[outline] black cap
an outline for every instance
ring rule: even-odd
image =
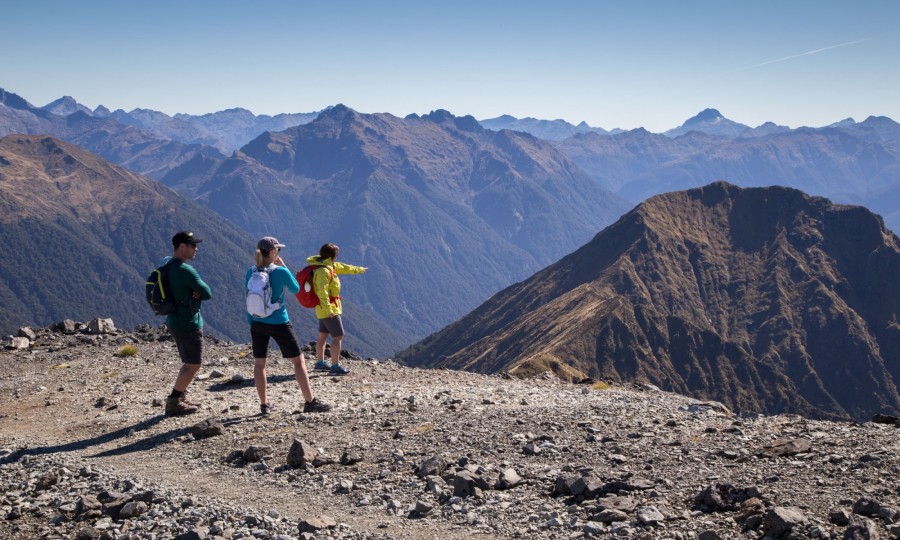
[[[203,239],[195,237],[193,233],[189,231],[181,231],[174,235],[172,239],[173,248],[177,248],[181,244],[185,243],[195,245],[200,243]]]

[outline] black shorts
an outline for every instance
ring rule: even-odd
[[[340,315],[336,316],[320,319],[318,329],[319,333],[329,334],[333,337],[342,337],[344,334],[344,330],[341,317]]]
[[[254,358],[266,358],[269,344],[270,338],[274,338],[279,347],[284,358],[293,358],[301,356],[301,351],[291,323],[277,324],[270,324],[254,321],[251,325],[250,329],[251,333],[253,354]]]
[[[188,364],[202,364],[202,330],[200,329],[189,331],[176,331],[170,328],[170,333],[174,339],[182,362]]]

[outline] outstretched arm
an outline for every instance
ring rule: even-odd
[[[338,274],[358,274],[367,272],[367,267],[358,266],[346,264],[339,262],[335,262],[334,265],[335,272]]]

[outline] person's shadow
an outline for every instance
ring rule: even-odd
[[[27,455],[42,455],[68,452],[87,449],[112,442],[123,438],[133,436],[138,432],[146,430],[158,424],[167,417],[163,414],[159,414],[152,417],[114,431],[88,438],[55,445],[28,447],[17,450],[0,459],[0,465],[15,462]],[[102,451],[88,457],[102,457],[127,454],[147,450],[169,442],[191,432],[191,427],[181,427],[155,434],[142,438],[124,446]],[[241,423],[254,417],[252,416],[226,418],[220,422],[226,427]]]

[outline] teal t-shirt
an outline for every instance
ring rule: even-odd
[[[295,294],[300,291],[300,286],[293,274],[287,267],[281,266],[276,266],[273,264],[268,267],[269,271],[269,282],[272,293],[272,303],[281,303],[281,307],[268,316],[263,318],[256,318],[247,313],[246,318],[249,324],[255,322],[259,322],[267,324],[284,324],[289,322],[289,318],[286,307],[287,294],[285,292],[285,288],[291,294]],[[245,290],[254,267],[252,266],[246,271],[244,284]]]

